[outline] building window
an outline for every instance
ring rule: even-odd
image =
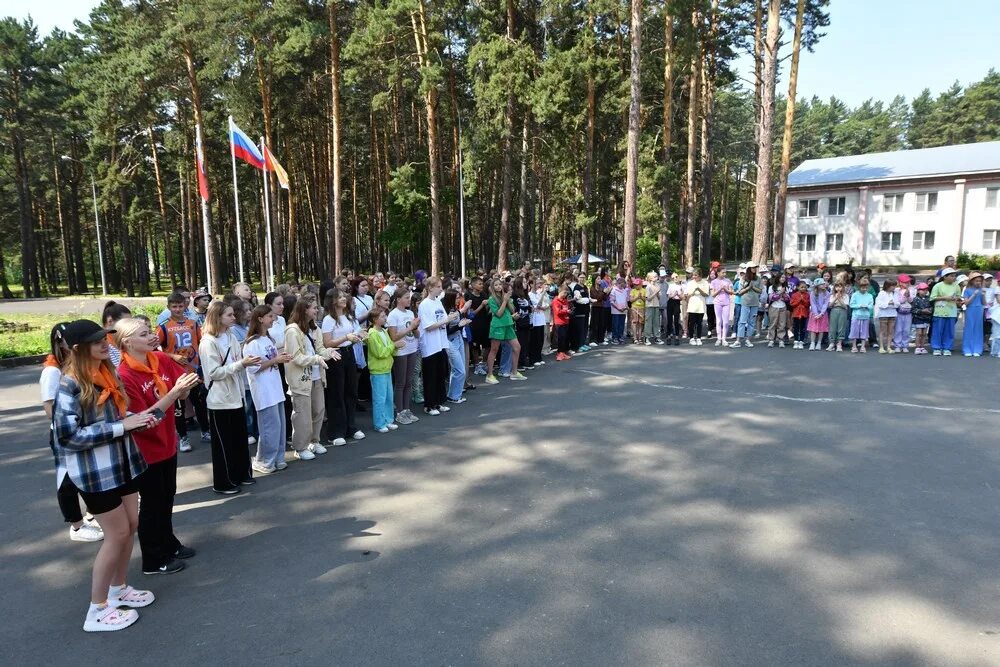
[[[994,187],[986,188],[986,201],[985,208],[998,208],[1000,203],[1000,188]]]
[[[904,194],[888,194],[883,196],[883,211],[889,213],[901,212],[903,209]]]
[[[928,193],[918,193],[916,200],[916,212],[933,212],[937,210],[938,192],[930,192]]]
[[[883,232],[881,236],[881,251],[899,251],[901,248],[901,232]]]
[[[809,200],[798,200],[798,218],[818,217],[819,199],[811,199]]]
[[[934,249],[935,237],[935,231],[918,231],[913,233],[913,243],[912,248],[915,250],[930,250]]]
[[[1000,230],[985,230],[983,238],[983,250],[1000,250]]]
[[[845,215],[846,207],[846,197],[837,197],[828,199],[828,216],[841,216]]]
[[[810,252],[815,251],[816,243],[816,234],[799,234],[798,239],[797,248],[799,252]]]
[[[843,251],[843,234],[827,234],[825,238],[827,252],[836,251]]]

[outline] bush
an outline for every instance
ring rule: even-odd
[[[960,252],[957,258],[957,264],[960,269],[970,269],[995,271],[1000,270],[1000,255],[982,255]]]

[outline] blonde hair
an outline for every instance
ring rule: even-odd
[[[80,405],[88,409],[94,406],[100,393],[93,380],[93,376],[101,365],[105,366],[115,379],[120,393],[128,399],[122,382],[114,366],[109,359],[97,360],[91,355],[91,347],[94,343],[81,343],[72,347],[67,357],[63,371],[65,375],[74,379],[80,389]]]
[[[233,308],[230,304],[220,300],[216,300],[211,303],[207,311],[203,330],[207,335],[216,336],[222,333],[223,326],[221,320],[226,309]]]
[[[136,334],[142,326],[149,326],[149,322],[134,318],[125,318],[117,322],[115,326],[115,332],[113,336],[114,345],[124,352],[127,346],[127,342],[136,336]]]
[[[423,290],[424,297],[428,297],[430,294],[430,290],[434,287],[440,287],[442,283],[441,279],[436,276],[430,276],[425,279],[424,284],[424,292]]]

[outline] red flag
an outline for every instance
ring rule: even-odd
[[[208,202],[209,198],[209,189],[204,164],[204,157],[200,137],[196,138],[196,167],[198,178],[199,193],[204,202]]]

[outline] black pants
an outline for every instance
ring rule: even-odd
[[[57,501],[61,512],[65,522],[70,523],[76,523],[83,521],[83,515],[80,508],[80,501],[79,490],[66,473],[57,491]]]
[[[706,308],[706,312],[708,332],[711,337],[716,331],[716,317],[715,313],[714,304],[707,304]]]
[[[794,339],[798,342],[805,342],[807,335],[807,331],[808,317],[804,318],[793,318],[793,325]]]
[[[278,368],[282,384],[283,395],[285,400],[284,405],[284,415],[287,438],[290,439],[292,431],[291,417],[292,409],[292,404],[291,397],[288,392],[288,387],[285,376],[285,364],[278,364]],[[285,443],[280,443],[283,448]]]
[[[574,351],[586,343],[588,320],[587,315],[579,316],[574,315],[571,320],[570,346]]]
[[[350,347],[343,347],[338,350],[341,356],[340,361],[328,360],[327,383],[325,392],[326,412],[326,439],[348,438],[357,431],[355,417],[357,402],[358,372],[353,351]]]
[[[368,350],[366,345],[364,351],[366,364],[364,368],[357,368],[357,396],[359,400],[372,401],[372,390],[369,371],[367,363],[368,355]],[[349,348],[344,348],[351,350],[353,357],[353,349]]]
[[[610,310],[602,307],[594,307],[592,313],[590,331],[590,340],[595,344],[599,344],[603,342],[607,331],[607,321],[605,317],[604,311]]]
[[[690,338],[702,338],[702,328],[704,313],[692,313],[688,312],[688,334]]]
[[[447,386],[450,374],[447,355],[445,349],[421,359],[424,402],[424,408],[433,409],[439,408],[446,398]]]
[[[665,326],[665,335],[670,336],[679,337],[682,333],[680,318],[680,300],[672,299],[668,301],[666,311]]]
[[[136,478],[136,483],[140,496],[138,520],[138,535],[142,556],[142,569],[148,571],[161,567],[171,560],[174,554],[182,545],[173,533],[172,514],[176,489],[177,457],[175,453],[170,459],[148,465],[148,469]]]
[[[553,325],[553,335],[555,338],[557,352],[565,354],[569,351],[568,336],[568,325]]]
[[[206,403],[207,392],[203,384],[197,384],[190,392],[187,400],[191,401],[194,407],[197,421],[202,432],[209,431],[209,421]],[[187,435],[187,427],[185,413],[185,399],[176,401],[174,410],[175,420],[175,426],[177,434],[182,437]]]
[[[544,325],[531,327],[529,338],[529,353],[528,358],[530,363],[534,364],[542,361],[542,351],[544,339]]]
[[[523,368],[529,364],[529,351],[532,327],[530,326],[520,326],[516,327],[516,333],[520,348],[518,363],[518,369]]]
[[[234,488],[244,481],[252,478],[245,413],[241,408],[222,410],[209,410],[213,475],[213,489],[220,491]]]

